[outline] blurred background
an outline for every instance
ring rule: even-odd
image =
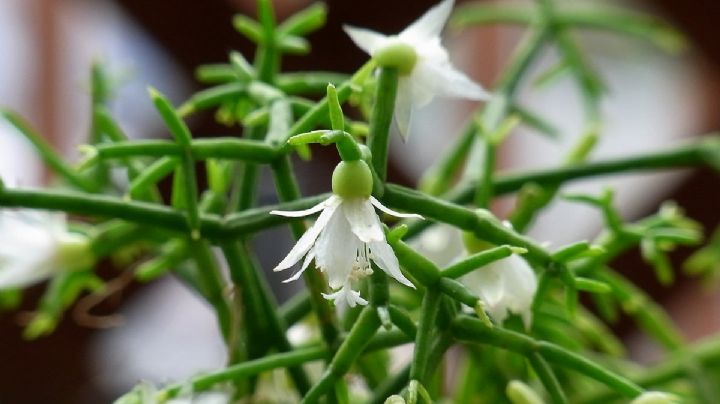
[[[130,137],[160,138],[167,135],[145,92],[150,83],[178,103],[199,88],[192,78],[195,65],[225,61],[229,50],[238,50],[251,59],[253,46],[231,28],[231,17],[238,12],[254,16],[253,0],[230,0],[154,2],[139,0],[2,0],[0,8],[0,104],[19,112],[69,159],[77,158],[77,145],[83,142],[89,119],[89,65],[101,59],[120,83],[111,110]],[[182,380],[198,372],[223,366],[225,353],[210,310],[175,280],[168,277],[147,285],[132,285],[118,302],[107,303],[101,310],[122,315],[123,326],[100,330],[79,326],[70,311],[53,336],[28,343],[21,338],[22,313],[2,313],[0,319],[0,403],[108,403],[142,379],[157,383]],[[713,0],[694,1],[646,0],[614,4],[661,16],[686,34],[692,46],[685,52],[669,55],[647,43],[606,34],[576,33],[592,64],[606,80],[609,92],[601,107],[604,120],[603,138],[593,158],[622,155],[661,148],[720,127],[720,27],[720,3]],[[400,1],[366,0],[359,2],[329,0],[328,26],[310,36],[312,56],[284,58],[284,70],[335,70],[351,73],[368,58],[340,30],[344,22],[388,33],[398,32],[436,2],[431,0]],[[669,198],[677,201],[710,232],[720,222],[720,195],[716,174],[700,171],[604,178],[571,186],[571,190],[597,192],[608,184],[617,187],[616,201],[627,218],[637,218],[655,211],[660,200]],[[512,135],[500,158],[500,167],[514,169],[554,165],[580,132],[583,113],[574,83],[569,78],[540,91],[529,88],[521,92],[522,103],[553,122],[563,132],[559,140],[550,140],[520,130]],[[413,186],[424,170],[435,160],[477,105],[449,100],[437,100],[418,115],[410,143],[393,145],[390,179]],[[615,265],[665,305],[690,339],[696,339],[720,329],[720,295],[701,288],[696,281],[682,278],[673,288],[661,287],[635,251],[621,256]],[[446,40],[453,62],[489,89],[523,31],[518,28],[490,27],[448,34]],[[596,235],[602,222],[596,211],[558,201],[539,219],[530,234],[555,246]],[[29,146],[8,125],[0,120],[0,176],[28,186],[47,184],[49,177]],[[330,172],[337,158],[333,152],[317,150],[313,162],[296,164],[305,195],[329,190]],[[265,268],[271,268],[293,243],[286,228],[260,234],[255,242]],[[652,360],[656,351],[624,321],[618,327],[639,360]],[[190,121],[195,136],[234,135],[239,131],[216,125],[209,113]],[[274,0],[279,20],[311,3],[305,0]],[[260,196],[261,204],[274,202],[273,184],[266,174]],[[534,69],[539,74],[557,61],[557,55],[549,49]],[[24,297],[23,310],[32,310],[43,286],[31,289]],[[276,288],[281,301],[296,292],[298,285],[283,285]],[[690,251],[678,251],[673,257],[680,263]],[[500,217],[506,209],[503,203],[495,207]],[[559,1],[560,6],[591,2]],[[283,278],[269,273],[272,283]]]

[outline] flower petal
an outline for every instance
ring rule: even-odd
[[[289,268],[299,261],[312,246],[322,231],[334,215],[340,203],[339,198],[331,201],[332,197],[326,201],[328,203],[314,224],[305,232],[288,254],[273,270],[277,272]]]
[[[387,43],[388,37],[380,33],[370,30],[347,25],[343,25],[343,29],[355,44],[364,51],[370,55]]]
[[[429,62],[420,64],[417,66],[423,70],[422,74],[434,77],[433,83],[435,87],[433,93],[439,96],[454,97],[475,100],[487,100],[492,96],[483,87],[476,83],[448,62],[444,63],[435,63]]]
[[[13,262],[8,265],[4,261],[0,272],[0,290],[18,288],[24,288],[33,285],[51,277],[53,272],[51,263],[47,262],[36,265],[32,265],[32,263],[27,263]],[[30,250],[25,253],[31,254]]]
[[[401,77],[399,81],[397,94],[395,102],[393,119],[393,123],[397,130],[403,142],[407,141],[409,135],[413,109],[414,108],[412,86],[410,79]]]
[[[454,0],[446,0],[433,7],[399,34],[402,39],[409,38],[415,40],[428,40],[434,37],[438,37],[441,33],[453,9]]]
[[[402,284],[409,287],[416,288],[402,273],[400,269],[398,260],[392,248],[384,240],[382,241],[372,242],[368,244],[372,255],[372,261],[376,264],[387,274]]]
[[[329,300],[333,300],[336,305],[339,306],[346,305],[352,308],[359,304],[360,305],[367,305],[368,301],[362,298],[359,291],[353,291],[349,284],[345,284],[342,288],[332,293],[328,294],[322,293],[323,297]]]
[[[366,242],[384,240],[384,234],[378,217],[372,205],[367,199],[361,198],[351,198],[349,199],[344,199],[341,205],[343,211],[352,231],[362,242]]]
[[[334,199],[339,198],[335,195],[332,195],[327,199],[323,201],[308,209],[297,211],[288,211],[274,210],[269,213],[275,215],[286,217],[303,217],[311,215],[315,213],[319,212],[329,205],[338,202],[333,200]]]
[[[337,212],[333,217],[318,238],[315,244],[315,260],[317,267],[327,274],[329,286],[333,289],[341,287],[347,280],[351,272],[357,256],[358,248],[361,244],[360,240],[354,235],[346,218],[341,212]]]
[[[412,213],[406,214],[397,212],[383,205],[382,203],[372,196],[369,197],[370,201],[372,205],[381,211],[389,215],[400,218],[407,218],[424,219],[422,215]]]
[[[310,263],[315,257],[315,249],[311,248],[307,254],[300,269],[289,278],[281,282],[284,283],[288,283],[297,280],[304,272],[308,268]]]

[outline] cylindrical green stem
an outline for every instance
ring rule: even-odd
[[[386,181],[390,129],[390,125],[392,121],[398,84],[398,73],[396,69],[392,68],[380,68],[377,83],[375,102],[372,112],[370,122],[370,136],[368,140],[368,146],[372,154],[372,164],[378,176],[382,181]]]
[[[315,384],[302,401],[304,403],[316,403],[322,396],[330,391],[335,384],[350,368],[359,355],[361,354],[373,335],[375,334],[380,324],[380,321],[373,306],[364,308],[348,335],[339,348],[319,382]]]
[[[432,365],[428,361],[432,342],[435,335],[434,331],[435,321],[438,312],[440,297],[439,291],[433,288],[428,288],[423,298],[418,328],[416,335],[414,353],[410,374],[410,380],[416,380],[425,386],[426,383],[425,376],[428,372],[428,367]]]

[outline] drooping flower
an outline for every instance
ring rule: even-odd
[[[53,274],[68,271],[88,269],[93,265],[95,260],[90,250],[88,236],[68,231],[66,217],[61,213],[25,209],[0,211],[0,289],[23,288],[50,278]]]
[[[490,96],[483,88],[454,67],[450,63],[447,51],[441,44],[440,34],[453,8],[454,0],[445,0],[429,10],[421,17],[397,35],[385,35],[366,29],[349,26],[344,26],[345,31],[351,38],[355,44],[374,58],[380,66],[397,67],[400,76],[395,107],[394,118],[401,136],[406,140],[410,129],[411,116],[414,110],[427,104],[436,96],[444,96],[464,98],[474,100],[485,100]]]
[[[529,328],[532,320],[532,305],[537,289],[537,279],[535,273],[525,259],[516,254],[493,262],[469,273],[462,278],[463,283],[477,292],[483,301],[486,309],[493,320],[498,323],[502,323],[507,317],[509,313],[520,315],[526,328]],[[463,238],[466,246],[470,252],[477,253],[493,245],[476,238],[471,234],[465,234]]]
[[[381,223],[374,209],[402,218],[421,218],[414,214],[402,214],[389,209],[372,196],[372,176],[369,168],[364,161],[341,162],[334,171],[332,181],[333,195],[324,201],[309,209],[300,211],[272,211],[271,214],[289,217],[304,217],[320,212],[316,221],[302,236],[284,259],[273,270],[280,271],[290,268],[305,257],[300,269],[284,282],[297,280],[314,258],[317,267],[326,274],[333,293],[323,295],[327,299],[353,307],[358,304],[364,305],[368,302],[361,297],[359,292],[352,289],[352,282],[366,277],[372,273],[371,261],[397,281],[409,287],[415,287],[401,272],[397,258],[385,238]]]

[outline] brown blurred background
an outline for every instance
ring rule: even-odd
[[[150,2],[141,0],[3,0],[0,7],[0,103],[18,110],[71,159],[86,130],[88,104],[86,80],[89,62],[98,54],[124,79],[114,111],[129,134],[136,137],[166,136],[145,96],[143,87],[152,83],[178,102],[198,87],[191,75],[198,64],[225,61],[229,50],[239,50],[250,59],[254,51],[250,43],[234,31],[229,21],[235,13],[255,14],[252,0]],[[192,296],[170,280],[153,285],[129,288],[121,302],[100,309],[109,313],[120,310],[126,316],[126,329],[95,330],[77,326],[69,314],[53,336],[31,342],[22,341],[16,312],[0,316],[0,403],[108,403],[143,377],[159,383],[222,365],[222,354],[207,308],[199,307]],[[630,99],[638,110],[616,112],[611,103],[606,108],[618,123],[607,125],[607,145],[597,155],[609,155],[630,151],[661,147],[679,138],[701,134],[720,127],[718,110],[720,66],[720,3],[714,0],[683,1],[649,0],[629,6],[662,16],[686,33],[694,48],[679,56],[660,55],[647,44],[621,45],[602,36],[580,36],[587,53],[612,75],[621,72],[610,100]],[[399,1],[375,0],[352,1],[330,0],[328,26],[308,37],[313,47],[312,56],[285,58],[284,70],[337,70],[350,73],[368,58],[351,43],[340,28],[345,22],[389,33],[399,31],[436,2],[428,0]],[[720,193],[716,174],[701,170],[667,179],[636,178],[655,192],[633,193],[634,182],[620,183],[620,200],[632,205],[627,216],[636,218],[654,211],[661,198],[673,198],[710,231],[720,222]],[[718,294],[699,291],[696,281],[683,279],[673,288],[661,288],[635,252],[622,256],[615,264],[664,303],[692,339],[720,329]],[[483,28],[450,38],[451,57],[476,80],[490,87],[519,34],[516,29]],[[0,165],[7,172],[22,171],[22,183],[38,184],[46,177],[25,145],[18,144],[7,131],[0,131],[0,143],[8,155]],[[593,237],[600,220],[576,221],[574,230],[560,227],[551,215],[534,230],[534,236],[562,243],[568,238]],[[412,185],[443,141],[410,144],[421,157],[419,162],[393,161],[391,179]],[[301,173],[323,171],[302,182],[305,194],[326,191],[334,154],[319,152],[320,161],[297,165]],[[269,246],[264,240],[280,237],[289,245],[291,241],[284,230],[258,237],[258,251],[268,267],[287,249]],[[194,133],[231,135],[235,132],[216,125],[209,114],[191,121]],[[513,167],[528,160],[519,137],[503,155],[502,164]],[[549,105],[567,116],[580,110],[564,100],[572,82],[547,95],[560,102]],[[310,3],[303,0],[275,0],[279,20]],[[419,127],[432,132],[432,121],[439,116],[456,118],[446,105],[431,105],[431,111]],[[526,143],[547,151],[537,166],[561,152],[563,145]],[[656,80],[622,82],[629,62],[636,68],[635,74]],[[31,311],[43,287],[35,287],[25,297],[23,308]],[[273,200],[272,184],[264,180],[260,197],[263,204]],[[626,321],[617,330],[643,346]],[[528,96],[528,105],[547,106],[547,99]],[[689,251],[679,251],[674,257],[680,263]],[[473,105],[455,104],[465,114]],[[596,215],[582,209],[569,215]],[[573,131],[573,120],[559,127]],[[567,216],[569,207],[558,207]],[[282,296],[290,289],[278,289]]]

